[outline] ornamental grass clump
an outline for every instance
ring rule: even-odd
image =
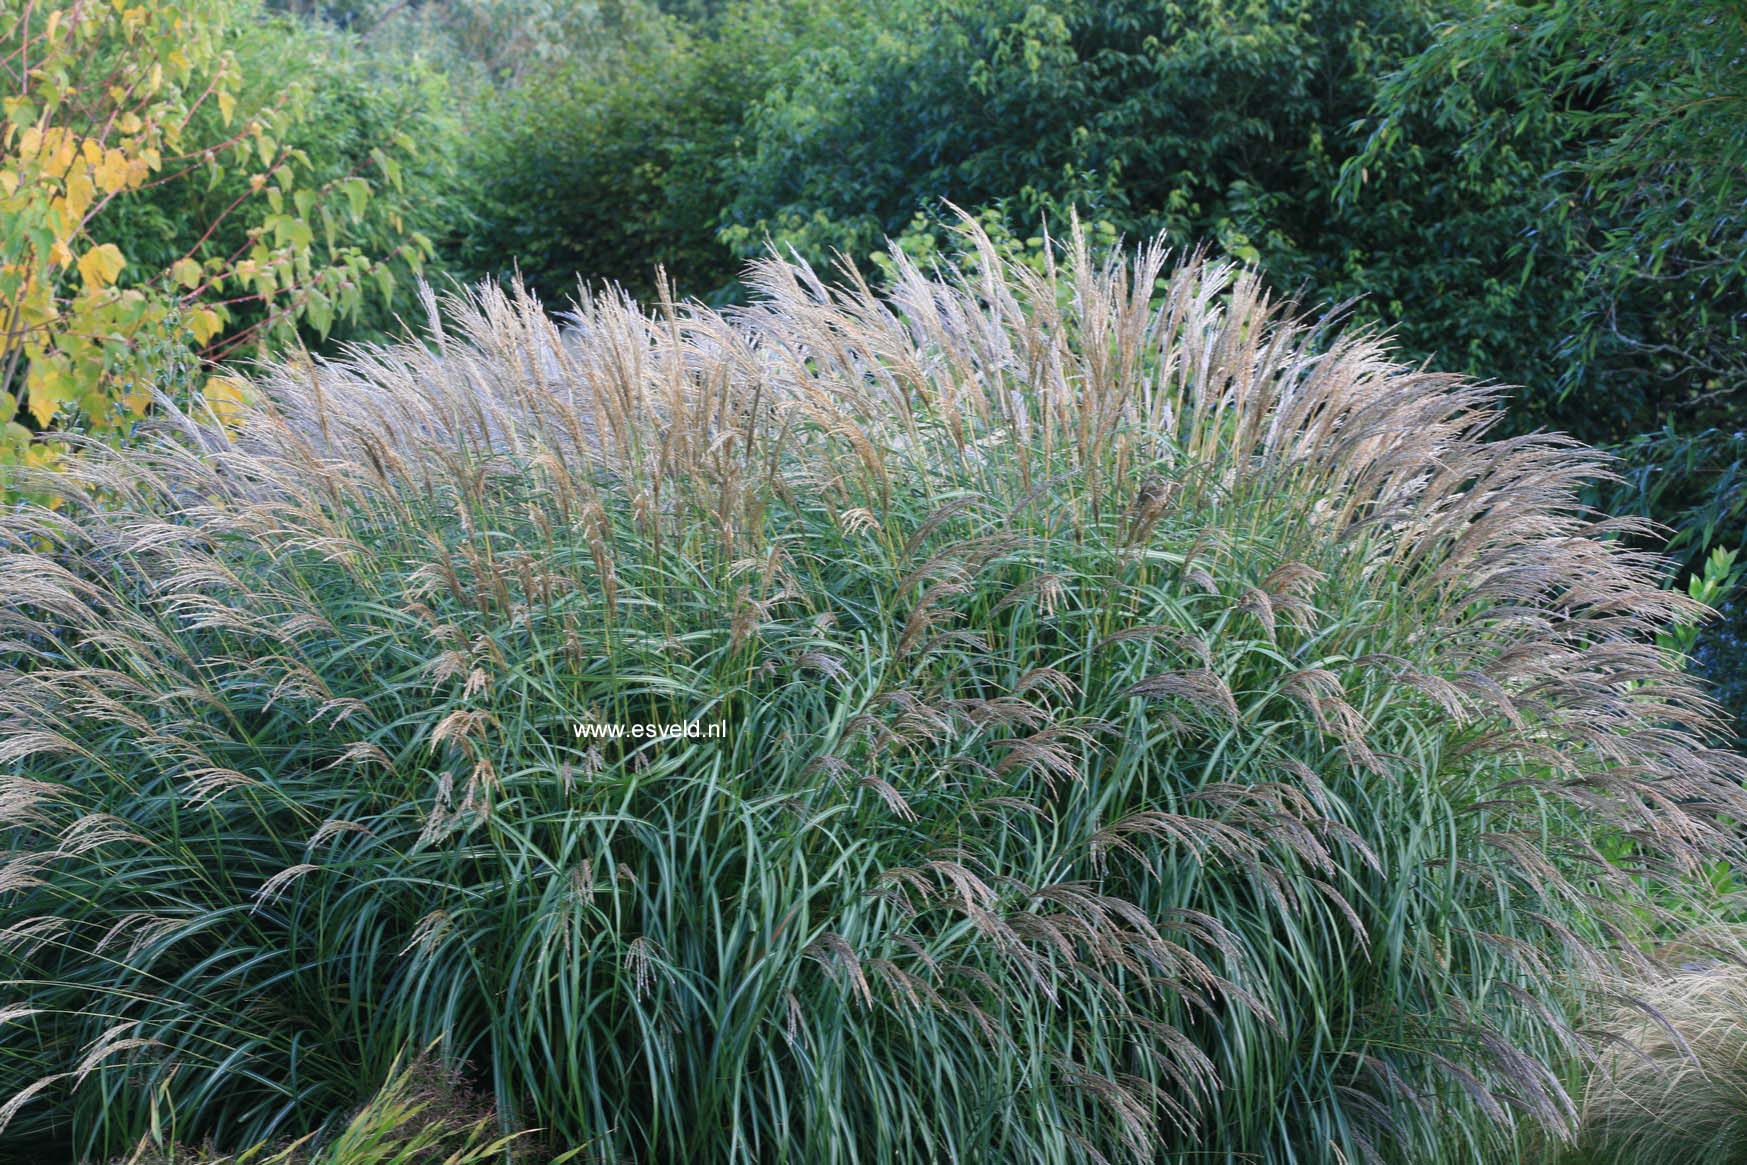
[[[1747,944],[1740,930],[1716,930],[1670,948],[1658,964],[1619,984],[1619,1001],[1604,1011],[1596,1028],[1607,1040],[1606,1051],[1587,1080],[1583,1096],[1580,1165],[1736,1165],[1747,1160]]]
[[[731,313],[590,294],[561,325],[526,298],[483,288],[431,309],[429,340],[271,372],[233,430],[190,422],[140,453],[86,449],[56,486],[63,504],[14,514],[0,556],[0,802],[9,854],[0,870],[0,1088],[6,1132],[95,1156],[127,1149],[173,1114],[180,1135],[243,1144],[305,1132],[371,1094],[404,1049],[429,1046],[490,1094],[504,1122],[601,1161],[1468,1161],[1574,1125],[1565,1072],[1591,1050],[1571,1025],[1586,977],[1615,964],[1702,862],[1733,850],[1743,761],[1712,746],[1713,707],[1652,640],[1702,610],[1574,500],[1599,455],[1556,435],[1489,440],[1494,390],[1394,362],[1377,338],[1286,319],[1250,275],[1207,261],[1169,269],[1160,248],[1097,261],[1076,241],[1045,272],[1010,263],[972,228],[966,264],[924,272],[896,252],[885,292],[773,258],[754,267],[755,304]],[[695,723],[696,735],[649,736],[641,726]]]

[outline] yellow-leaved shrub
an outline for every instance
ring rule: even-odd
[[[417,268],[430,252],[429,240],[411,234],[387,257],[335,244],[334,222],[360,219],[376,188],[358,172],[300,189],[297,179],[309,160],[293,143],[278,140],[294,122],[299,93],[280,92],[269,107],[238,109],[244,81],[229,39],[254,10],[233,0],[0,0],[0,57],[7,65],[0,97],[0,466],[52,463],[54,446],[36,439],[44,431],[73,429],[112,441],[124,438],[151,408],[156,388],[221,411],[236,404],[237,384],[215,362],[243,345],[287,334],[300,319],[324,334],[336,314],[355,310],[367,280],[395,258]],[[238,171],[249,174],[241,194],[198,231],[192,246],[168,263],[141,265],[106,231],[105,211],[164,183],[207,181]],[[223,221],[252,199],[264,200],[240,249],[213,245]],[[404,140],[371,152],[369,166],[389,182],[399,182],[399,159],[413,144]],[[319,256],[313,245],[318,217],[330,245]],[[203,106],[216,109],[219,117],[197,117]],[[235,313],[250,304],[245,327]]]

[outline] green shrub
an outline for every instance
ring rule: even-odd
[[[906,0],[850,37],[806,42],[778,70],[750,114],[746,143],[735,160],[724,226],[745,255],[758,253],[767,231],[817,257],[836,245],[860,255],[879,248],[918,212],[934,214],[943,196],[966,208],[1005,203],[1027,227],[1072,205],[1094,208],[1127,233],[1167,231],[1177,241],[1213,240],[1244,259],[1336,268],[1350,249],[1396,242],[1395,233],[1360,243],[1331,218],[1339,162],[1358,143],[1348,127],[1368,111],[1384,73],[1424,45],[1444,5],[1423,0],[1391,5],[1368,0],[1125,0],[1089,5],[1059,1]]]
[[[418,343],[275,372],[235,438],[73,459],[61,510],[23,509],[7,524],[0,564],[0,803],[10,855],[0,870],[0,1093],[8,1135],[112,1153],[150,1132],[154,1105],[175,1113],[181,1135],[246,1143],[303,1132],[371,1093],[409,1044],[471,1068],[511,1129],[534,1125],[602,1160],[1510,1160],[1575,1119],[1561,1076],[1585,1051],[1569,1024],[1586,982],[1669,903],[1699,909],[1685,872],[1735,849],[1743,760],[1706,745],[1710,708],[1652,640],[1702,610],[1576,505],[1593,452],[1551,435],[1490,442],[1492,390],[1390,361],[1376,341],[1281,320],[1252,276],[1211,264],[1166,271],[1160,250],[1100,265],[1078,247],[1046,272],[1005,260],[974,231],[975,266],[929,278],[894,254],[890,294],[828,289],[810,270],[770,259],[750,277],[762,299],[729,317],[691,306],[646,315],[615,294],[585,300],[562,330],[529,301],[482,288]],[[696,721],[725,736],[603,739],[572,726]]]
[[[468,170],[479,178],[473,205],[478,222],[467,231],[464,253],[472,271],[507,282],[514,276],[550,297],[573,295],[578,280],[629,279],[634,290],[651,294],[658,290],[650,276],[659,265],[681,294],[704,296],[725,291],[738,274],[739,259],[716,235],[748,113],[781,63],[801,45],[841,39],[870,18],[861,6],[822,6],[778,0],[735,7],[733,19],[708,31],[649,10],[632,21],[628,12],[604,48],[533,71],[499,95],[485,115]]]
[[[1744,612],[1735,593],[1740,573],[1732,560],[1718,574],[1718,555],[1735,553],[1747,544],[1747,433],[1707,430],[1689,435],[1670,428],[1642,435],[1612,448],[1621,461],[1615,478],[1592,484],[1587,500],[1606,512],[1654,518],[1663,526],[1645,542],[1678,563],[1677,581],[1700,586],[1715,577],[1714,592],[1706,601],[1720,608],[1722,617],[1699,630],[1682,648],[1692,654],[1699,673],[1708,679],[1733,719],[1738,739],[1747,721],[1747,676],[1740,667]]]
[[[619,272],[652,273],[658,264],[690,292],[709,291],[719,284],[729,256],[714,240],[713,174],[726,145],[718,101],[711,101],[696,43],[675,25],[670,40],[605,72],[588,64],[550,69],[499,96],[468,164],[479,179],[475,200],[476,228],[465,235],[464,252],[471,271],[507,282],[515,277],[553,298],[573,294],[578,277],[599,281]],[[638,289],[653,292],[652,281]]]
[[[1523,226],[1520,189],[1506,180],[1484,186],[1511,199],[1502,216],[1477,182],[1415,182],[1406,222],[1403,203],[1336,205],[1340,164],[1364,143],[1353,124],[1369,112],[1384,77],[1425,44],[1448,3],[1359,0],[1127,0],[1105,3],[934,0],[816,5],[787,0],[739,0],[702,23],[676,20],[628,53],[529,74],[481,134],[475,270],[496,274],[517,263],[538,288],[566,294],[577,275],[596,280],[666,266],[683,293],[732,297],[740,263],[774,241],[819,262],[838,250],[866,257],[923,215],[938,240],[950,234],[941,199],[974,209],[997,208],[1025,235],[1075,209],[1136,235],[1167,231],[1178,241],[1213,240],[1233,255],[1266,262],[1283,283],[1345,284],[1370,263],[1387,269],[1362,292],[1423,307],[1413,288],[1437,289],[1439,320],[1456,314]],[[1495,280],[1485,301],[1493,323],[1505,309]],[[1427,350],[1451,347],[1445,332]]]
[[[334,4],[298,0],[266,0],[270,7],[285,9],[304,18],[357,33],[375,50],[428,60],[453,81],[464,95],[488,103],[492,85],[511,84],[550,68],[586,60],[599,66],[613,60],[628,43],[641,48],[656,48],[661,25],[649,18],[672,6],[637,0],[422,0],[410,4],[400,0],[342,0]],[[705,13],[686,12],[701,19]]]

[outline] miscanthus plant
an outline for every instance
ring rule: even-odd
[[[1652,640],[1702,610],[1574,500],[1598,455],[1554,435],[1491,441],[1492,389],[1393,362],[1378,339],[1284,319],[1249,274],[1144,250],[1104,262],[1072,244],[1044,271],[1006,261],[973,228],[967,265],[923,272],[896,253],[888,292],[772,258],[752,272],[759,300],[735,314],[590,296],[561,327],[528,301],[485,288],[433,310],[429,341],[273,372],[235,435],[194,424],[142,452],[74,457],[57,510],[23,509],[0,530],[0,803],[8,855],[0,869],[0,1090],[5,1136],[98,1157],[167,1127],[240,1145],[305,1131],[370,1094],[403,1049],[430,1044],[491,1092],[504,1121],[604,1161],[1469,1161],[1575,1122],[1564,1073],[1591,1051],[1570,1022],[1589,974],[1615,964],[1702,862],[1731,851],[1743,762],[1708,745],[1713,709]],[[718,737],[631,737],[633,724],[721,723]]]

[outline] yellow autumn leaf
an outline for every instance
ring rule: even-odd
[[[103,149],[100,143],[94,139],[86,138],[80,144],[80,150],[85,162],[89,165],[96,166],[101,164],[103,160]]]
[[[95,173],[97,184],[106,192],[116,192],[126,189],[128,184],[129,159],[120,149],[110,149],[103,154]]]
[[[46,141],[43,156],[51,158],[47,167],[52,173],[63,174],[69,172],[75,163],[77,151],[70,136],[57,129],[50,134],[55,139],[52,148]]]
[[[50,295],[47,283],[40,282],[27,286],[26,295],[17,306],[19,316],[23,323],[30,327],[37,327],[59,318],[60,312],[54,299]]]
[[[195,337],[197,343],[204,344],[222,328],[222,321],[215,310],[203,307],[193,312],[189,319],[189,327]]]
[[[93,248],[80,257],[77,266],[88,290],[98,290],[114,282],[127,262],[116,244],[103,244]]]
[[[67,210],[74,224],[82,222],[89,207],[95,196],[95,189],[85,170],[78,170],[67,179],[65,196]]]
[[[202,276],[202,270],[199,264],[190,258],[182,258],[173,263],[170,269],[171,278],[185,288],[192,289],[200,284]]]
[[[70,385],[64,370],[49,361],[32,365],[27,377],[26,386],[27,407],[39,428],[46,428],[53,419],[61,406],[68,398]]]
[[[240,423],[248,397],[247,387],[240,380],[226,376],[214,376],[207,379],[203,392],[205,402],[219,422],[227,429],[233,429]]]
[[[75,234],[80,224],[70,213],[70,209],[64,197],[57,197],[50,200],[49,207],[49,224],[53,229],[54,236],[57,241],[66,240]]]
[[[234,115],[235,97],[230,93],[221,90],[217,93],[216,98],[223,121],[226,126],[230,124]]]

